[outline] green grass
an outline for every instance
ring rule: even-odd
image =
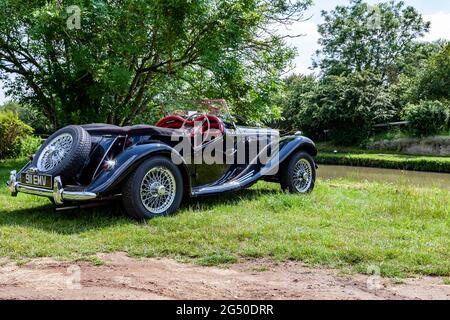
[[[183,261],[192,261],[202,265],[213,265],[233,263],[243,258],[269,257],[277,261],[292,260],[302,261],[310,265],[322,265],[360,272],[366,272],[369,266],[379,266],[383,275],[396,278],[417,274],[433,275],[445,277],[450,276],[450,189],[418,188],[402,185],[371,183],[346,180],[317,181],[316,189],[310,196],[300,196],[281,193],[278,184],[259,183],[252,188],[238,193],[189,201],[175,216],[158,218],[141,223],[128,219],[117,205],[103,209],[60,212],[54,212],[47,199],[21,194],[16,198],[11,198],[6,187],[0,186],[0,255],[18,260],[24,260],[36,257],[51,257],[73,260],[94,260],[95,253],[123,251],[132,256],[149,257],[170,257]],[[0,181],[6,181],[9,170],[24,164],[19,161],[0,162]]]
[[[343,151],[343,153],[321,152],[319,149],[319,154],[316,159],[319,164],[357,166],[383,168],[392,169],[409,170],[435,172],[450,173],[450,157],[415,156],[409,155],[390,154],[370,153],[355,150],[349,151]]]

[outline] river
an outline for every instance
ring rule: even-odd
[[[356,167],[342,166],[324,165],[320,165],[317,173],[318,179],[328,179],[343,178],[360,181],[379,182],[384,182],[413,185],[420,187],[438,187],[450,190],[450,174],[426,172],[408,171],[376,168]]]

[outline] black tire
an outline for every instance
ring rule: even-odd
[[[123,204],[128,215],[133,218],[142,220],[143,219],[172,214],[179,208],[183,197],[183,180],[182,175],[178,167],[167,158],[162,156],[155,156],[142,163],[127,179],[122,188],[122,198]],[[145,177],[150,170],[160,167],[162,167],[169,170],[175,181],[175,195],[173,201],[168,203],[169,207],[162,212],[153,212],[146,208],[141,197],[141,185]]]
[[[54,176],[60,176],[63,181],[72,180],[75,175],[82,169],[89,160],[89,156],[91,149],[91,138],[88,132],[80,126],[75,126],[71,125],[61,129],[56,132],[48,138],[38,151],[34,157],[32,164],[34,167],[38,167],[38,160],[44,150],[49,144],[53,142],[55,138],[64,134],[68,134],[72,136],[72,144],[71,148],[64,157],[60,163],[59,163],[53,168],[47,171],[43,170],[38,170],[42,173]]]
[[[316,175],[316,168],[314,160],[308,152],[299,151],[292,156],[281,169],[280,178],[280,184],[283,191],[287,191],[291,193],[309,193],[313,191],[315,185]],[[294,183],[294,170],[297,163],[302,159],[307,161],[309,164],[311,172],[310,176],[311,180],[307,182],[304,189],[299,190]]]

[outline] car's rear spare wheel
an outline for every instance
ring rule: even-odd
[[[33,159],[32,165],[37,168],[39,173],[55,176],[60,176],[63,182],[70,181],[76,176],[89,160],[89,156],[91,149],[91,138],[88,132],[81,127],[72,125],[59,130],[49,137],[36,154]]]

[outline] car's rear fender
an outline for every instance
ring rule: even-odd
[[[108,159],[109,165],[113,167],[108,170],[103,170],[99,176],[87,187],[86,191],[93,192],[99,194],[104,194],[116,189],[140,164],[149,158],[158,155],[163,155],[174,161],[175,164],[180,168],[184,181],[185,185],[190,186],[190,182],[188,170],[186,163],[182,156],[174,149],[167,144],[159,143],[150,143],[148,144],[135,145],[126,149],[114,159]]]

